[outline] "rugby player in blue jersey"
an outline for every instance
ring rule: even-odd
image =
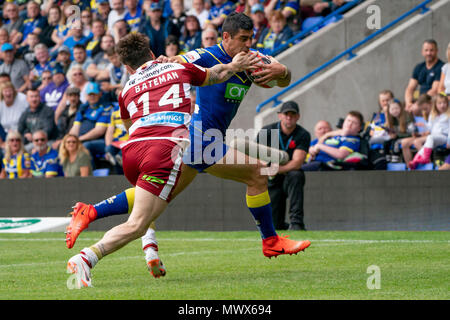
[[[182,177],[175,188],[172,197],[176,196],[190,184],[199,172],[205,172],[221,178],[237,181],[247,185],[246,198],[248,207],[262,236],[263,254],[267,257],[297,253],[310,245],[310,241],[296,241],[278,236],[273,226],[270,200],[267,183],[267,176],[261,173],[265,165],[259,161],[250,161],[249,157],[230,147],[224,143],[225,132],[235,115],[244,95],[238,96],[229,93],[238,89],[249,90],[251,83],[244,72],[233,74],[230,79],[223,83],[197,89],[196,100],[196,107],[189,130],[191,143],[183,158]],[[249,52],[253,33],[253,23],[249,17],[241,13],[233,13],[228,16],[223,25],[223,41],[218,45],[204,49],[198,49],[170,59],[170,62],[189,62],[208,68],[218,64],[227,64],[240,52]],[[68,248],[72,248],[80,232],[91,222],[102,217],[130,212],[133,205],[134,189],[131,188],[93,206],[78,202],[74,208],[71,222],[67,229],[66,240]],[[288,68],[273,59],[263,70],[253,74],[259,77],[255,82],[263,84],[276,80],[279,87],[288,86],[292,77]],[[151,227],[146,235],[142,237],[143,247],[150,272],[156,277],[165,275],[165,269],[157,254],[157,244],[153,230]],[[209,129],[222,132],[222,140],[217,140],[217,135],[207,137]],[[205,159],[205,150],[205,148],[213,149],[209,159]],[[236,164],[235,159],[245,159],[244,164]],[[160,57],[159,61],[168,62],[168,58]]]

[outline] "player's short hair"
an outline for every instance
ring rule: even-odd
[[[230,14],[229,14],[225,20],[222,26],[222,32],[226,32],[230,34],[231,37],[235,36],[240,30],[247,30],[245,31],[253,30],[253,22],[250,17],[243,13],[240,13],[234,12]]]
[[[119,56],[120,61],[124,64],[129,66],[135,70],[148,61],[152,59],[151,53],[150,42],[148,37],[140,33],[131,33],[121,38],[116,46],[116,50]]]
[[[430,44],[435,46],[435,48],[438,48],[438,45],[436,40],[432,39],[427,39],[424,41],[424,45],[425,43]]]

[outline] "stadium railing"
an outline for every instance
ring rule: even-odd
[[[269,56],[274,56],[282,52],[294,44],[299,42],[311,33],[316,31],[331,21],[336,22],[342,19],[342,13],[346,12],[366,0],[353,0],[350,1],[333,12],[314,23],[309,27],[303,30],[295,35],[289,39],[282,45],[275,48],[271,51],[266,54],[271,55]]]
[[[355,50],[380,34],[391,28],[397,24],[417,11],[421,10],[421,14],[427,13],[430,9],[426,6],[434,0],[426,0],[421,3],[412,9],[403,14],[375,32],[370,35],[336,56],[298,80],[276,94],[270,98],[257,105],[256,110],[257,113],[261,112],[264,106],[268,105],[269,103],[273,103],[272,108],[274,108],[283,102],[279,98],[286,93],[312,77],[337,61],[344,57],[348,55],[347,60],[353,59],[356,55],[353,51]]]

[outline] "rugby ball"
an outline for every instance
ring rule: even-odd
[[[253,73],[263,70],[263,68],[262,67],[257,69],[250,72],[251,71],[245,71],[246,74],[249,79],[256,85],[260,87],[267,88],[272,88],[277,85],[277,80],[273,80],[263,85],[254,82],[254,80],[258,78],[254,76],[253,77]],[[266,56],[262,54],[258,51],[250,51],[251,54],[256,54],[257,56],[263,64],[270,64],[271,60]]]

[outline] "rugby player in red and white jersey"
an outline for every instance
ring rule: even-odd
[[[171,194],[180,177],[183,149],[189,142],[188,126],[190,122],[191,106],[189,93],[192,85],[197,86],[210,85],[226,81],[235,73],[257,68],[259,60],[253,55],[242,53],[236,55],[230,64],[219,64],[211,68],[204,68],[188,63],[158,63],[149,47],[149,39],[142,34],[132,33],[121,39],[117,45],[117,51],[122,62],[131,76],[119,97],[121,117],[130,135],[129,142],[122,148],[124,173],[128,180],[136,187],[135,192],[134,206],[127,222],[117,226],[107,232],[101,240],[94,245],[83,250],[68,261],[67,269],[69,273],[77,274],[78,287],[91,286],[91,270],[101,258],[119,249],[128,243],[143,236],[151,223],[165,210],[171,198]]]

